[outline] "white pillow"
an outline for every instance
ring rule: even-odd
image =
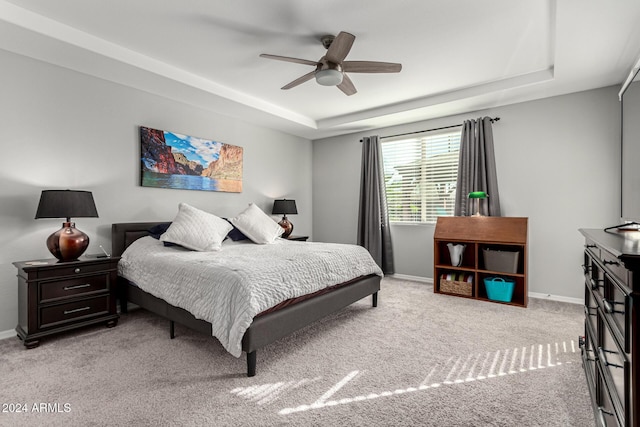
[[[285,231],[282,227],[270,217],[266,214],[256,205],[252,203],[244,211],[234,218],[228,219],[231,223],[255,243],[264,244],[272,243]]]
[[[225,220],[214,215],[191,206],[185,203],[179,203],[179,211],[167,231],[160,236],[160,241],[174,243],[193,250],[200,251],[216,251],[221,249],[221,243],[229,232],[234,227]]]

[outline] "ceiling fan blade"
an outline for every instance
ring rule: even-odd
[[[303,83],[313,78],[315,74],[315,70],[314,70],[302,76],[288,84],[282,87],[281,89],[285,90],[290,89]]]
[[[339,64],[343,61],[350,51],[355,39],[355,36],[349,33],[345,32],[340,32],[331,43],[330,47],[329,47],[325,56],[327,60],[334,63]]]
[[[349,77],[348,78],[347,74],[343,73],[343,78],[342,83],[340,83],[337,87],[348,96],[355,94],[357,91],[353,83]]]
[[[383,62],[367,61],[344,61],[342,65],[343,71],[347,72],[364,73],[395,73],[400,72],[402,68],[402,64],[396,63]]]
[[[308,65],[317,66],[318,62],[317,61],[313,61],[302,59],[275,55],[265,54],[260,54],[259,56],[264,58],[278,60],[288,62],[298,63]]]

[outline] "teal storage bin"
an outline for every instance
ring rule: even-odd
[[[515,285],[515,280],[507,278],[507,279],[500,277],[488,277],[484,279],[487,295],[490,300],[504,302],[511,302]]]

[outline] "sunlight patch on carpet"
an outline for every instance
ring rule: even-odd
[[[277,399],[281,395],[296,389],[300,387],[305,386],[321,379],[321,377],[317,377],[312,379],[307,379],[307,378],[297,381],[280,382],[271,384],[256,385],[247,387],[238,387],[229,392],[233,394],[254,401],[259,405],[263,405],[271,402]]]
[[[428,374],[419,385],[340,398],[329,400],[335,395],[348,383],[364,375],[366,371],[352,371],[321,394],[319,398],[312,403],[281,409],[278,414],[283,415],[386,397],[434,389],[441,387],[494,378],[556,367],[573,362],[566,359],[566,355],[577,352],[576,341],[567,341],[534,345],[457,357],[452,356],[445,362],[430,367]],[[317,378],[235,388],[231,393],[243,398],[251,400],[261,405],[275,401],[284,394],[300,387],[306,386],[321,379]]]

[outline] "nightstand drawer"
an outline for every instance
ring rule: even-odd
[[[73,262],[72,265],[62,266],[64,264],[53,264],[54,267],[50,268],[42,268],[37,270],[37,279],[58,278],[65,276],[71,276],[90,273],[106,272],[105,265],[104,263],[91,264],[84,262]]]
[[[72,279],[39,283],[40,291],[40,302],[50,302],[58,299],[104,291],[108,291],[108,274],[102,274],[100,275],[86,276]]]
[[[69,303],[45,307],[41,307],[40,312],[40,328],[44,328],[56,326],[82,318],[108,314],[109,310],[109,295],[97,297],[71,302]]]
[[[18,323],[16,327],[17,336],[28,350],[39,345],[42,338],[74,329],[104,322],[108,328],[116,325],[119,317],[116,310],[117,266],[120,257],[87,257],[74,261],[61,263],[56,259],[44,259],[12,263],[18,270]]]

